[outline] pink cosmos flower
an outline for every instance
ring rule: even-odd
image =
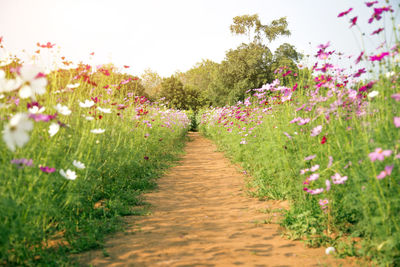
[[[374,12],[371,17],[368,21],[368,23],[372,23],[374,20],[374,19],[378,21],[379,20],[382,18],[382,13],[385,12],[394,12],[394,10],[390,7],[392,6],[387,6],[389,7],[375,8],[374,7]]]
[[[329,161],[327,167],[328,168],[330,168],[332,166],[333,162],[333,157],[331,156],[329,156]]]
[[[350,28],[356,25],[356,24],[358,17],[356,16],[357,17],[353,17],[350,21],[351,23]]]
[[[45,166],[39,166],[40,170],[46,173],[52,173],[56,171],[56,169],[51,167]]]
[[[310,172],[314,172],[319,169],[320,166],[317,164],[313,166],[312,166],[310,170],[312,171]]]
[[[290,120],[290,123],[295,123],[301,120],[303,118],[299,117],[298,118],[294,118],[291,122]]]
[[[316,126],[316,127],[312,129],[311,134],[311,136],[316,136],[320,134],[322,130],[322,125],[320,125]]]
[[[384,30],[384,28],[379,28],[373,32],[372,33],[371,35],[378,34]]]
[[[397,154],[395,157],[395,159],[400,159],[400,154]]]
[[[370,2],[365,2],[366,6],[369,7],[370,7],[375,4],[379,2],[377,1],[374,1]]]
[[[355,61],[355,64],[357,64],[361,61],[363,54],[364,56],[364,51],[360,53],[360,54]]]
[[[350,8],[346,11],[342,12],[338,14],[338,17],[343,17],[343,16],[348,14],[349,13],[354,9],[352,8]]]
[[[335,173],[335,175],[330,177],[332,178],[334,184],[345,184],[343,183],[347,180],[347,176],[343,176],[343,178],[339,173]]]
[[[322,49],[324,50],[330,46],[330,42],[329,41],[325,44],[321,44],[317,46],[317,48]]]
[[[396,101],[398,101],[396,102],[400,101],[400,93],[395,93],[397,94],[394,94],[390,97],[392,98]]]
[[[317,173],[313,173],[315,174],[311,174],[307,179],[309,181],[314,181],[318,179],[319,178],[319,174]]]
[[[356,72],[358,73],[353,74],[353,77],[358,78],[356,77],[360,77],[362,74],[366,73],[366,72],[365,68],[361,68],[363,69],[360,69]]]
[[[308,161],[313,159],[317,156],[315,155],[311,155],[306,157],[305,156],[304,161]]]
[[[399,128],[400,126],[400,117],[394,117],[394,125],[397,127],[395,128]]]
[[[376,160],[383,161],[385,157],[391,156],[392,152],[391,150],[384,150],[380,148],[375,148],[377,149],[373,152],[369,154],[370,159],[373,163]]]
[[[24,158],[20,159],[15,159],[11,160],[11,163],[17,165],[18,168],[23,168],[25,166],[29,166],[30,168],[33,164],[33,160],[31,159],[27,159]]]
[[[50,115],[42,114],[38,113],[40,114],[29,114],[29,118],[33,119],[37,122],[42,121],[47,122],[51,120],[56,118],[57,117],[57,113],[53,114],[55,115]]]
[[[330,191],[331,187],[331,184],[329,180],[327,180],[325,181],[326,187],[326,191]]]
[[[385,169],[377,176],[377,180],[378,178],[379,180],[385,178],[387,176],[391,175],[394,165],[388,165],[390,166],[385,166]]]
[[[371,56],[369,57],[370,61],[380,61],[385,57],[389,55],[389,52],[383,52],[383,53],[376,55]]]
[[[292,136],[291,136],[286,132],[283,133],[290,139],[292,139]]]
[[[307,168],[305,169],[300,170],[300,174],[302,175],[311,170]]]
[[[308,123],[309,121],[310,123],[310,118],[306,118],[304,119],[300,119],[300,122],[299,120],[298,125],[304,125]]]
[[[377,81],[372,81],[367,84],[359,88],[359,92],[363,92],[368,90],[371,89],[376,82]]]
[[[314,195],[322,193],[324,190],[323,188],[320,188],[316,189],[311,189],[313,190],[307,189],[307,192],[311,194],[312,195]]]
[[[319,201],[319,205],[320,205],[322,209],[326,209],[329,202],[329,200],[325,198],[326,199],[320,199]]]

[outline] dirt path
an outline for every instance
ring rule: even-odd
[[[80,256],[80,263],[97,266],[239,266],[338,266],[338,262],[330,256],[326,256],[323,249],[306,249],[302,243],[285,240],[280,236],[279,225],[264,223],[270,220],[272,213],[259,212],[281,207],[283,203],[257,200],[246,196],[244,186],[245,177],[219,152],[215,152],[216,148],[212,143],[196,133],[189,133],[191,141],[187,144],[186,153],[178,166],[171,168],[167,175],[158,180],[159,189],[146,195],[146,200],[152,204],[150,216],[133,216],[128,218],[130,226],[126,233],[118,233],[106,242],[105,250],[91,251]]]

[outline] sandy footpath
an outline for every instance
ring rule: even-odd
[[[145,195],[145,200],[151,204],[149,216],[131,216],[126,218],[129,226],[126,232],[113,235],[107,240],[104,250],[90,251],[78,256],[82,265],[105,266],[258,266],[346,266],[343,262],[326,255],[323,248],[317,249],[306,248],[303,243],[286,240],[280,236],[279,226],[274,223],[274,210],[284,207],[284,203],[273,201],[260,201],[246,196],[245,181],[246,177],[235,168],[220,152],[216,152],[215,145],[197,133],[189,133],[190,140],[187,144],[185,155],[176,167],[171,168],[166,175],[158,180],[158,189]]]

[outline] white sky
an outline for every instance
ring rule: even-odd
[[[4,44],[7,50],[20,55],[23,48],[30,54],[37,50],[36,43],[54,43],[60,47],[60,56],[65,56],[71,61],[98,64],[111,62],[118,66],[129,65],[131,74],[140,75],[146,67],[156,71],[162,76],[168,76],[179,70],[184,72],[203,59],[210,59],[220,63],[228,49],[234,48],[247,39],[231,35],[229,29],[233,16],[258,13],[263,25],[283,16],[287,17],[292,34],[290,38],[280,38],[268,46],[273,50],[281,43],[288,42],[304,53],[314,55],[316,51],[316,45],[330,41],[334,50],[356,55],[362,50],[356,41],[359,35],[356,29],[349,29],[349,18],[360,14],[359,22],[368,35],[379,26],[366,25],[365,21],[370,17],[372,10],[365,7],[364,1],[358,0],[207,0],[33,0],[0,0],[0,36],[4,36]],[[337,18],[338,13],[350,7],[355,8],[348,18]],[[381,41],[372,43],[367,40],[366,45],[370,47],[377,47]],[[89,61],[90,52],[95,52],[95,56]],[[398,5],[398,0],[391,0],[392,5]]]

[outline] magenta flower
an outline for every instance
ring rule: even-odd
[[[387,6],[389,7],[375,8],[374,7],[374,12],[371,17],[368,21],[368,23],[372,23],[374,19],[378,21],[379,20],[383,17],[381,16],[383,12],[394,12],[394,10],[390,7],[392,6]]]
[[[330,42],[328,41],[325,45],[323,44],[318,45],[317,48],[324,50],[330,46]]]
[[[370,2],[365,2],[366,6],[369,7],[370,7],[375,4],[379,2],[377,1],[374,1]]]
[[[46,173],[52,173],[56,171],[56,169],[51,167],[45,166],[39,166],[40,170]]]
[[[356,25],[356,24],[358,17],[356,16],[357,17],[353,17],[350,21],[351,23],[350,28]]]
[[[356,72],[358,73],[353,74],[353,77],[358,78],[356,77],[360,77],[362,74],[366,73],[366,72],[365,68],[361,68],[363,69],[360,69]]]
[[[379,28],[373,32],[372,33],[371,35],[378,34],[384,30],[384,28]]]
[[[388,165],[390,166],[385,166],[385,168],[377,177],[377,179],[381,180],[382,179],[386,177],[387,176],[391,175],[394,165]]]
[[[394,117],[394,125],[397,127],[395,128],[399,128],[400,126],[400,117]]]
[[[357,64],[361,61],[363,54],[364,56],[364,51],[360,53],[360,54],[355,61],[355,64]]]
[[[376,55],[371,56],[369,57],[370,61],[380,61],[385,57],[389,55],[389,52],[383,52],[383,53]]]
[[[353,9],[354,8],[350,8],[346,11],[342,12],[338,14],[338,17],[342,17],[346,15],[352,11]]]
[[[315,155],[311,155],[306,157],[305,156],[304,161],[308,161],[313,159],[317,156]]]
[[[331,176],[332,180],[334,184],[345,184],[343,183],[347,180],[347,176],[342,176],[338,173],[335,173],[335,175]]]
[[[394,94],[391,96],[394,100],[398,102],[399,100],[400,102],[400,93],[395,93],[397,94]]]
[[[373,87],[373,86],[376,82],[377,81],[372,81],[367,84],[359,88],[359,92],[363,92],[367,91]]]
[[[326,187],[326,191],[330,191],[331,187],[331,184],[329,180],[327,180],[325,181]]]
[[[39,114],[29,114],[29,118],[33,119],[37,122],[42,121],[47,122],[51,120],[56,118],[57,117],[57,113],[53,114],[55,115],[49,115],[43,114],[37,113]]]
[[[391,150],[384,150],[380,148],[375,148],[377,149],[373,152],[369,154],[370,160],[373,162],[377,160],[382,161],[384,160],[384,158],[389,156],[393,153],[392,152]]]
[[[11,163],[17,165],[18,168],[23,168],[25,166],[29,166],[30,168],[33,164],[33,160],[31,159],[27,159],[24,158],[20,159],[15,159],[11,160]]]
[[[320,134],[322,130],[322,125],[319,125],[317,126],[311,130],[311,136],[316,136]]]

